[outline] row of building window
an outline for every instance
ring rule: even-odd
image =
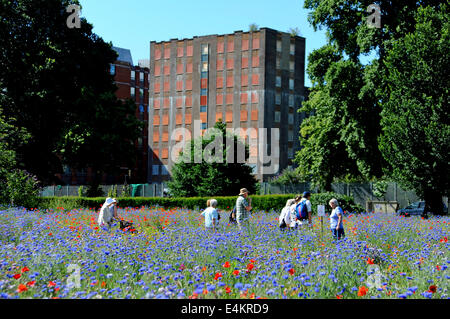
[[[168,44],[166,44],[164,49],[164,55],[162,55],[162,48],[155,48],[154,59],[159,61],[162,57],[165,59],[170,59],[171,52],[170,48]],[[260,42],[259,38],[254,38],[252,41],[252,50],[256,50],[260,48]],[[225,44],[224,41],[217,41],[217,53],[223,53]],[[241,49],[245,51],[249,50],[249,40],[243,38]],[[227,52],[234,52],[234,41],[227,41]],[[186,45],[186,56],[193,56],[193,45]],[[178,46],[177,49],[177,57],[183,57],[185,52],[184,47]]]

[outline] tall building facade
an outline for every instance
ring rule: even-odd
[[[149,85],[150,81],[149,74],[149,69],[145,63],[140,63],[134,66],[130,50],[116,47],[112,48],[118,53],[118,57],[114,64],[111,64],[111,72],[114,76],[114,81],[118,88],[116,92],[117,98],[122,100],[131,99],[136,102],[136,117],[145,124],[141,135],[135,143],[137,151],[137,156],[133,167],[122,167],[123,171],[123,175],[127,175],[127,183],[146,183],[148,174],[147,170],[148,166],[148,117]],[[124,182],[123,176],[121,176],[120,184]]]
[[[150,42],[150,53],[149,124],[148,128],[150,149],[148,182],[161,182],[169,179],[174,160],[171,154],[175,145],[179,142],[179,138],[171,134],[177,129],[182,128],[188,130],[193,139],[195,131],[194,124],[198,122],[201,131],[214,126],[217,121],[225,122],[228,129],[240,129],[238,134],[250,145],[250,156],[248,162],[259,180],[266,180],[291,164],[295,151],[299,149],[298,128],[304,115],[297,112],[304,99],[305,38],[267,28],[262,28],[257,31],[251,32],[237,31],[231,34],[203,36],[180,40],[174,39],[163,42]],[[277,161],[273,169],[265,170],[269,163],[261,159],[261,154],[271,155],[272,162]],[[279,154],[274,152],[275,146],[279,147]]]

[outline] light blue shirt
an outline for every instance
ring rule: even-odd
[[[213,226],[213,219],[215,219],[216,227],[218,223],[218,213],[216,209],[212,207],[208,207],[200,214],[205,217],[205,227],[210,228],[214,227]]]
[[[343,211],[341,207],[338,206],[334,209],[333,209],[330,215],[330,225],[331,229],[336,229],[339,218],[339,214],[343,219]],[[339,226],[340,229],[343,229],[343,224],[341,219],[341,222]]]

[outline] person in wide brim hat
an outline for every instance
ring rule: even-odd
[[[249,192],[246,188],[242,188],[241,190],[240,188],[240,192],[238,196],[240,196],[246,194],[247,194],[248,196]]]

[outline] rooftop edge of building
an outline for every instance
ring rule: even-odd
[[[289,34],[288,32],[281,31],[274,29],[266,27],[262,27],[255,31],[243,31],[241,30],[235,31],[231,33],[221,34],[213,34],[198,36],[194,36],[191,38],[182,38],[184,39],[173,38],[169,40],[163,41],[150,41],[151,44],[154,44],[169,43],[173,41],[182,41],[191,40],[199,38],[203,38],[217,36],[221,36],[232,35],[238,33],[249,33],[258,32],[262,30],[265,30],[271,32]],[[301,36],[295,35],[297,36],[293,36],[294,38],[305,39],[307,38]]]

